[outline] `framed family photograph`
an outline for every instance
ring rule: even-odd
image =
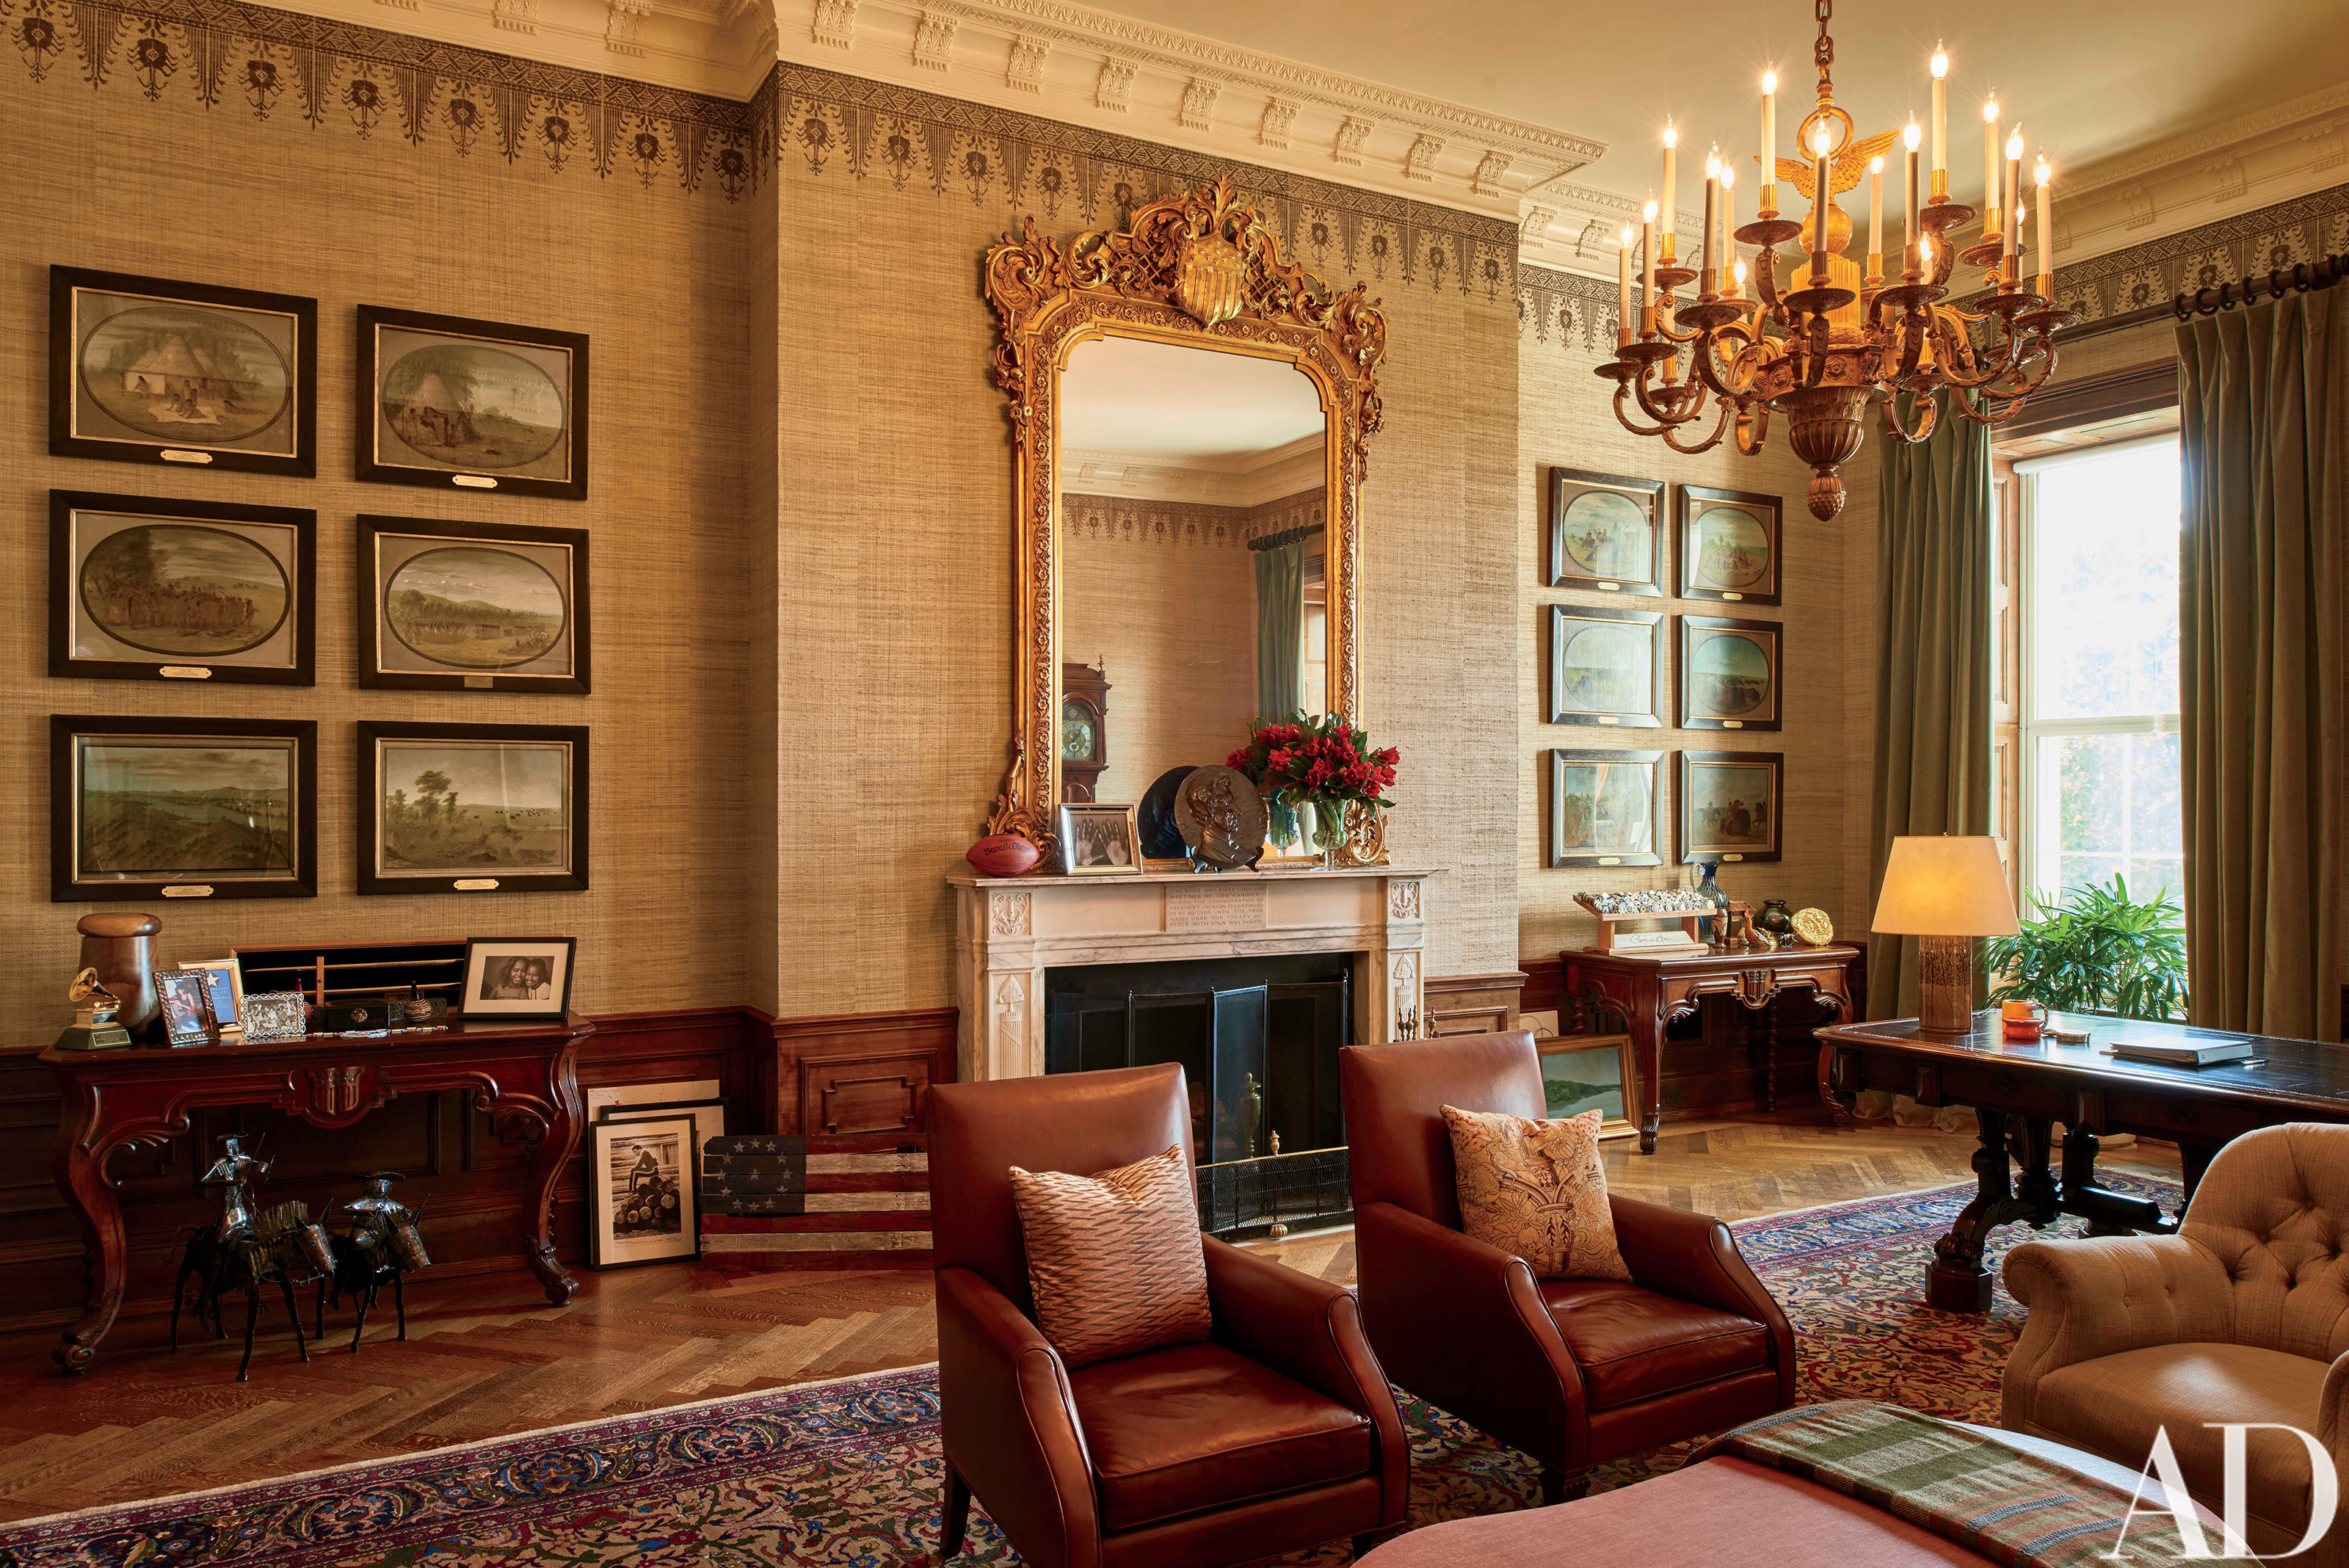
[[[1655,823],[1658,770],[1663,753],[1656,751],[1551,750],[1550,851],[1548,864],[1553,867],[1660,865]]]
[[[314,722],[52,715],[51,722],[52,901],[315,897],[316,727]]]
[[[1691,864],[1702,860],[1763,862],[1781,859],[1783,753],[1684,752],[1679,753],[1679,863]]]
[[[1548,586],[1659,597],[1663,594],[1663,483],[1553,466],[1548,472],[1547,514],[1549,535]]]
[[[1639,1128],[1628,1116],[1628,1106],[1636,1100],[1635,1070],[1629,1035],[1561,1035],[1537,1041],[1547,1118],[1557,1119],[1581,1115],[1595,1109],[1603,1113],[1599,1137],[1609,1139],[1634,1136]]]
[[[1679,489],[1680,597],[1774,606],[1781,603],[1781,564],[1782,505],[1778,497],[1683,483]]]
[[[50,453],[56,455],[314,477],[316,472],[316,300],[307,298],[63,266],[50,267]]]
[[[588,887],[589,731],[584,726],[511,725],[376,722],[358,724],[358,890],[361,894],[583,890]]]
[[[1778,731],[1783,727],[1780,689],[1783,629],[1780,623],[1694,616],[1682,616],[1678,723],[1683,729]]]
[[[576,939],[559,935],[492,939],[469,938],[458,1011],[466,1019],[561,1019],[568,1014]]]
[[[49,675],[304,685],[315,684],[315,512],[306,510],[56,490],[50,491]]]
[[[589,339],[578,334],[365,306],[358,307],[358,382],[357,478],[367,481],[580,500],[587,493]]]
[[[359,581],[371,585],[359,615],[360,686],[368,688],[525,691],[582,694],[591,691],[588,576],[589,535],[583,529],[444,523],[415,518],[364,515],[358,517]]]
[[[1069,802],[1060,807],[1061,857],[1065,874],[1075,876],[1138,874],[1143,870],[1133,805]]]
[[[1549,607],[1549,722],[1639,728],[1656,728],[1661,724],[1663,638],[1661,612],[1554,605]]]
[[[215,1043],[220,1037],[208,1002],[205,976],[197,971],[155,971],[152,976],[157,993],[160,1013],[159,1023],[168,1044],[175,1047]]]
[[[591,1266],[599,1270],[694,1258],[698,1252],[695,1145],[697,1123],[690,1114],[676,1113],[637,1121],[602,1121],[591,1125],[587,1168],[591,1203],[589,1231]]]

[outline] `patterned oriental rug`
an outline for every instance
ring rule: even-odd
[[[698,1404],[218,1490],[36,1520],[0,1530],[0,1568],[320,1568],[379,1564],[422,1568],[741,1568],[774,1564],[890,1568],[923,1563],[935,1548],[941,1467],[934,1369],[926,1366]],[[1999,1374],[2024,1315],[2002,1288],[1986,1320],[1935,1313],[1920,1303],[1922,1265],[1971,1189],[1952,1187],[1747,1220],[1734,1227],[1744,1252],[1787,1313],[1798,1335],[1803,1400],[1877,1399],[1945,1417],[1996,1421]],[[1439,1410],[1406,1397],[1414,1467],[1413,1524],[1532,1506],[1537,1497],[1534,1464]],[[1696,1440],[1602,1468],[1593,1490],[1620,1486],[1676,1467]],[[989,1568],[1019,1561],[978,1508],[962,1564]],[[1350,1560],[1346,1543],[1274,1560],[1288,1568],[1338,1568]],[[2176,1206],[2176,1186],[2116,1175],[2107,1184]],[[2002,1231],[1993,1260],[2029,1230]],[[2049,1235],[2078,1234],[2083,1222],[2065,1219]]]

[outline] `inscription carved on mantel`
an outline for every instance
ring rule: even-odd
[[[1266,888],[1262,884],[1175,886],[1167,888],[1164,923],[1166,931],[1258,930],[1266,927]]]

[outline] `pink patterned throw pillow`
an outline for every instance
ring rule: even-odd
[[[1522,1258],[1537,1278],[1631,1279],[1618,1248],[1598,1145],[1603,1114],[1596,1109],[1567,1119],[1541,1120],[1498,1113],[1472,1112],[1444,1105],[1443,1109],[1454,1153],[1458,1199],[1465,1234]]]

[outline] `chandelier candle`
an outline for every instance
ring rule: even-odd
[[[1619,254],[1619,346],[1629,346],[1634,335],[1634,321],[1631,304],[1631,257],[1635,236],[1630,224],[1626,222],[1620,232],[1620,249]]]
[[[1812,217],[1813,260],[1811,287],[1826,287],[1830,282],[1828,268],[1828,221],[1830,169],[1829,162],[1830,135],[1824,122],[1815,128],[1813,136],[1814,165],[1814,202]]]
[[[2000,130],[1999,125],[2000,107],[1993,94],[1984,104],[1982,113],[1985,129],[1985,170],[1983,234],[1986,238],[1998,234],[2001,226],[1999,216],[2000,179],[1999,167]]]
[[[1919,238],[1920,129],[1912,119],[1904,130],[1904,266],[1913,275],[1915,271],[1915,257],[1912,253]],[[1916,276],[1910,275],[1904,281],[1916,282]]]
[[[1763,79],[1762,138],[1760,158],[1762,179],[1759,188],[1760,207],[1764,217],[1775,217],[1776,213],[1775,154],[1775,99],[1777,79],[1775,70],[1766,70]]]
[[[1947,76],[1951,61],[1938,42],[1930,62],[1931,79],[1932,198],[1936,205],[1946,202],[1948,195],[1947,102]]]
[[[2034,176],[2036,184],[2036,239],[2040,253],[2036,292],[2043,298],[2052,303],[2054,296],[2053,268],[2054,234],[2052,225],[2052,170],[2044,153],[2037,161]]]
[[[1870,215],[1869,240],[1866,283],[1872,286],[1882,283],[1883,179],[1884,159],[1876,155],[1869,161],[1869,195]]]
[[[1676,259],[1675,240],[1677,130],[1669,119],[1663,135],[1663,154],[1660,235],[1664,264],[1669,265]]]
[[[1721,170],[1720,264],[1725,266],[1735,259],[1735,247],[1733,234],[1735,225],[1734,164],[1724,159]]]
[[[2007,164],[2002,211],[2004,222],[2003,256],[2012,263],[2019,254],[2021,219],[2021,163],[2024,142],[2019,123],[2006,142]]]
[[[1659,203],[1651,198],[1645,204],[1643,211],[1641,251],[1643,269],[1640,327],[1642,337],[1652,336],[1656,329],[1658,292],[1655,284],[1657,221],[1659,211]]]
[[[1716,148],[1707,161],[1701,245],[1702,292],[1714,292],[1717,260],[1715,232],[1721,173],[1721,163]]]

